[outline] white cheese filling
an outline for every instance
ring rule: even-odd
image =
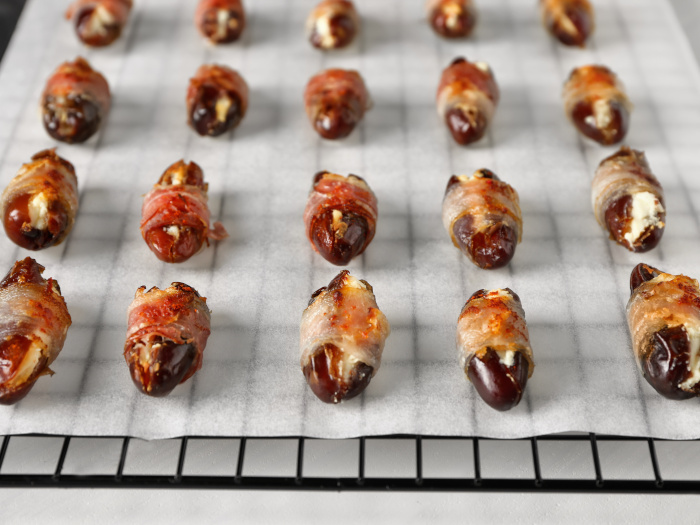
[[[110,26],[116,25],[116,21],[108,9],[103,6],[98,4],[94,11],[89,23],[89,33],[103,35],[107,34],[107,27]]]
[[[215,39],[225,39],[229,25],[229,21],[230,17],[229,15],[229,11],[225,9],[219,9],[217,12],[217,30],[213,37]]]
[[[612,123],[613,117],[612,108],[606,99],[602,98],[595,101],[592,108],[592,114],[586,117],[584,120],[588,125],[602,130],[608,127]]]
[[[658,216],[665,211],[659,200],[655,195],[649,192],[640,192],[633,195],[632,204],[632,219],[629,232],[624,235],[625,240],[632,245],[648,227],[652,226],[656,227],[664,226]]]
[[[330,48],[335,46],[335,40],[332,33],[330,21],[330,16],[322,16],[317,19],[316,24],[316,33],[320,36],[321,42],[321,47],[326,48]]]
[[[48,226],[48,212],[49,202],[45,193],[41,192],[33,197],[28,204],[28,210],[30,219],[30,223],[33,228],[40,230],[45,230]]]
[[[690,356],[688,366],[691,373],[690,377],[684,382],[679,384],[680,389],[690,389],[696,385],[700,380],[700,329],[686,325],[684,327],[688,335],[690,346]]]
[[[218,121],[222,122],[226,122],[228,112],[232,105],[231,99],[227,95],[222,97],[218,98],[215,106],[216,115]]]
[[[515,355],[516,351],[511,350],[504,351],[500,350],[496,352],[498,353],[500,363],[508,367],[513,367]]]
[[[178,226],[172,225],[165,228],[166,233],[174,238],[176,242],[179,238],[180,234],[180,230]]]

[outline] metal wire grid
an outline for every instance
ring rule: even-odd
[[[656,450],[656,443],[663,440],[643,438],[590,434],[540,436],[515,441],[529,442],[534,473],[533,478],[497,477],[482,477],[481,444],[492,439],[479,437],[451,438],[471,442],[473,453],[473,477],[447,478],[424,476],[423,444],[427,441],[449,439],[441,437],[413,435],[399,435],[376,437],[362,437],[358,439],[359,459],[356,476],[340,477],[305,476],[305,445],[311,438],[300,437],[278,438],[296,442],[296,471],[294,476],[254,476],[245,474],[247,444],[260,438],[208,438],[193,436],[179,437],[179,451],[174,475],[133,475],[124,473],[131,437],[121,437],[121,452],[113,474],[97,475],[64,474],[64,465],[73,437],[37,435],[32,437],[49,438],[62,438],[62,445],[52,474],[3,474],[2,469],[10,442],[16,436],[4,436],[0,450],[0,487],[13,488],[114,488],[231,489],[365,491],[529,492],[626,493],[700,493],[700,480],[667,480],[662,477]],[[596,477],[589,479],[570,479],[548,478],[542,475],[539,446],[542,441],[554,441],[588,443]],[[601,441],[646,442],[649,457],[639,457],[639,461],[651,460],[653,479],[604,479],[598,445]],[[189,444],[200,439],[240,439],[234,476],[183,474]],[[366,475],[368,463],[366,451],[367,443],[374,439],[404,440],[415,444],[415,475],[408,477],[379,477]],[[116,439],[101,437],[97,439]]]

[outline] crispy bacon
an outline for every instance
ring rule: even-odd
[[[371,107],[371,101],[369,93],[360,74],[356,71],[339,69],[328,69],[311,78],[307,85],[304,96],[305,107],[307,115],[313,127],[324,139],[337,139],[347,137]]]
[[[571,73],[563,88],[563,97],[566,114],[581,134],[603,145],[613,145],[623,140],[629,128],[629,122],[632,105],[626,95],[622,84],[614,73],[605,66],[597,65],[586,65],[574,69]]]
[[[348,46],[354,39],[359,30],[360,19],[353,3],[347,0],[324,0],[313,9],[307,19],[306,26],[307,37],[314,47],[325,50],[342,48]]]
[[[145,286],[139,287],[128,311],[128,328],[124,352],[124,356],[129,367],[134,384],[145,394],[156,397],[167,396],[178,384],[183,383],[201,368],[203,354],[210,331],[210,312],[205,299],[192,287],[180,282],[174,282],[165,291],[154,287],[147,291]]]
[[[8,236],[13,242],[26,249],[37,250],[60,244],[67,237],[73,226],[78,208],[77,179],[72,164],[55,154],[55,149],[41,151],[33,156],[31,162],[24,165],[3,192],[1,200],[3,225]]]
[[[477,171],[471,176],[452,176],[449,180],[443,202],[442,218],[444,227],[450,235],[454,245],[461,249],[474,264],[485,269],[500,268],[509,263],[522,236],[522,219],[517,192],[508,184],[502,181],[490,170],[482,169]]]
[[[326,172],[319,172],[315,177],[304,214],[307,236],[314,250],[330,262],[337,265],[347,265],[354,257],[363,253],[374,237],[378,210],[376,197],[362,177],[350,174],[346,177]]]
[[[148,246],[159,259],[165,262],[175,263],[184,262],[201,250],[204,244],[209,244],[209,239],[221,240],[229,236],[222,224],[217,222],[210,228],[210,212],[207,205],[208,184],[204,183],[203,172],[195,162],[186,163],[181,160],[168,167],[154,187],[144,198],[142,210],[141,233]]]
[[[485,62],[469,62],[464,58],[456,58],[443,72],[437,93],[437,108],[439,116],[444,120],[455,141],[463,146],[481,139],[485,133],[493,118],[500,96],[493,72]]]
[[[520,402],[527,381],[534,371],[534,361],[524,312],[519,298],[510,288],[487,291],[480,290],[473,294],[463,308],[458,321],[457,334],[457,345],[461,366],[468,378],[474,385],[482,399],[493,408],[502,411],[511,409]]]
[[[71,322],[71,318],[57,282],[51,278],[47,280],[42,277],[44,267],[28,257],[16,263],[0,284],[0,404],[7,405],[13,404],[26,396],[40,376],[54,373],[49,367],[61,351]]]
[[[327,286],[316,291],[302,317],[300,333],[301,367],[308,383],[314,394],[326,403],[338,403],[356,396],[364,390],[379,368],[385,341],[390,333],[390,326],[385,316],[378,308],[372,287],[366,281],[353,278],[347,270],[342,270]]]
[[[592,183],[592,203],[597,222],[606,229],[613,240],[633,252],[645,252],[655,247],[661,239],[665,226],[665,216],[664,199],[662,187],[652,172],[643,152],[622,147],[619,151],[601,162]]]
[[[570,46],[584,47],[586,41],[594,29],[595,24],[593,8],[588,0],[540,0],[540,9],[543,24],[547,30],[563,44]]]
[[[434,31],[440,35],[447,38],[462,38],[470,35],[477,21],[477,14],[473,0],[428,0],[427,4],[428,18]]]
[[[132,0],[77,0],[71,4],[66,13],[66,19],[72,20],[77,35],[82,42],[88,46],[99,47],[110,45],[120,36],[127,22],[132,6]]]
[[[111,98],[109,87],[106,80],[99,72],[95,71],[85,59],[78,57],[75,61],[62,63],[48,80],[42,96],[41,104],[43,123],[48,134],[55,139],[67,143],[80,143],[89,139],[98,129],[100,125],[106,118],[110,108]]]
[[[186,100],[189,126],[202,136],[218,136],[236,127],[245,116],[248,105],[249,89],[244,79],[234,70],[225,66],[215,65],[202,65],[190,80]]]
[[[245,27],[246,22],[244,9],[241,0],[200,0],[195,11],[195,24],[199,31],[211,42],[215,44],[235,42],[239,38]]]
[[[700,288],[697,280],[681,275],[668,274],[641,262],[633,270],[630,279],[631,296],[627,305],[627,319],[638,369],[655,390],[669,399],[685,399],[700,395]]]

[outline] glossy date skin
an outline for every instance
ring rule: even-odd
[[[79,0],[72,5],[66,14],[66,18],[72,19],[77,36],[85,45],[93,47],[104,47],[111,44],[120,37],[132,6],[132,0],[95,0],[91,1]]]
[[[595,26],[593,9],[588,0],[540,0],[543,23],[548,31],[563,44],[567,46],[584,47],[587,40],[593,31]]]
[[[153,397],[163,397],[168,395],[183,379],[195,362],[197,352],[195,347],[191,343],[179,344],[171,340],[156,336],[152,336],[150,343],[153,349],[149,366],[145,368],[140,366],[138,359],[127,359],[133,383],[141,392]]]
[[[49,135],[56,140],[70,144],[81,143],[86,141],[97,132],[101,123],[101,114],[97,103],[85,94],[70,94],[64,97],[48,96],[43,100],[42,115],[44,126]]]
[[[654,227],[647,228],[634,243],[630,245],[624,237],[629,230],[629,225],[632,215],[632,203],[633,199],[631,195],[625,195],[611,202],[605,212],[605,219],[608,230],[615,241],[619,244],[626,247],[634,252],[643,253],[648,251],[656,247],[660,241],[664,232],[664,228]]]
[[[324,402],[336,404],[343,400],[349,400],[361,393],[369,385],[373,372],[373,367],[358,361],[349,372],[343,374],[344,360],[342,351],[336,346],[330,343],[326,343],[317,349],[308,364],[303,367],[303,372],[308,384],[316,396]]]
[[[325,0],[310,14],[307,24],[307,29],[309,41],[315,48],[324,50],[339,49],[346,47],[352,43],[358,32],[359,17],[353,3],[346,0]]]
[[[629,131],[630,114],[627,108],[617,100],[606,100],[595,103],[588,101],[583,101],[577,104],[572,113],[571,117],[577,129],[585,136],[603,145],[608,146],[620,143]],[[611,114],[610,120],[598,117],[602,113]],[[601,120],[607,124],[600,125]]]
[[[200,0],[195,15],[195,23],[200,32],[212,43],[217,44],[230,43],[239,39],[246,25],[245,11],[240,0]]]
[[[436,33],[445,38],[464,38],[469,36],[475,27],[477,19],[477,14],[473,4],[472,0],[439,0],[430,2],[428,18],[431,26]]]
[[[243,78],[235,71],[227,67],[213,64],[201,66],[190,81],[186,99],[187,105],[188,125],[200,135],[214,137],[219,136],[237,127],[244,117],[247,110],[248,100],[248,87]]]

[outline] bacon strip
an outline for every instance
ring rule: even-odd
[[[361,76],[357,71],[338,69],[328,69],[316,75],[310,79],[305,90],[304,101],[307,115],[313,127],[324,139],[337,139],[346,137],[351,133],[372,105],[369,93]]]
[[[622,84],[614,73],[606,67],[601,65],[587,65],[574,69],[571,73],[563,88],[563,97],[566,114],[578,130],[583,135],[603,145],[610,145],[618,143],[623,140],[629,127],[629,121],[632,105],[625,92]]]
[[[187,164],[181,159],[166,170],[152,190],[145,196],[142,210],[141,233],[148,246],[160,260],[173,263],[184,262],[201,250],[205,242],[208,247],[209,239],[221,240],[229,236],[222,224],[217,222],[210,228],[210,213],[207,203],[208,184],[204,182],[202,170],[195,162]]]
[[[360,24],[360,19],[353,3],[348,0],[324,0],[317,5],[308,16],[306,23],[306,31],[308,39],[314,47],[325,50],[342,48],[348,46],[354,39],[359,30]]]
[[[32,162],[25,164],[5,189],[0,200],[3,225],[9,238],[21,247],[31,250],[36,250],[60,244],[70,232],[74,224],[78,206],[77,179],[72,164],[55,154],[55,149],[41,151],[32,157]]]
[[[197,6],[194,18],[196,27],[208,40],[215,44],[234,42],[239,38],[245,27],[246,21],[244,9],[241,0],[200,0]]]
[[[523,309],[519,297],[511,290],[507,288],[488,291],[481,290],[472,295],[463,308],[458,321],[457,332],[457,346],[461,367],[474,384],[482,398],[491,406],[498,410],[508,410],[519,403],[527,380],[532,374],[535,366]]]
[[[331,263],[339,265],[347,265],[352,258],[363,253],[375,235],[378,210],[376,197],[362,177],[351,175],[345,177],[327,172],[319,172],[315,178],[313,187],[308,200],[304,215],[307,236],[315,251]]]
[[[16,263],[0,284],[0,404],[10,405],[25,397],[39,377],[46,374],[53,374],[49,367],[61,351],[71,322],[71,318],[57,282],[50,278],[46,280],[41,275],[45,267],[28,257]]]
[[[586,41],[594,29],[595,25],[593,8],[588,0],[540,0],[540,10],[543,24],[550,34],[557,38],[561,43],[570,46],[584,47]]]
[[[445,122],[455,141],[463,146],[481,139],[493,119],[500,95],[493,73],[489,66],[483,62],[469,62],[464,58],[456,58],[443,72],[437,92],[437,108],[438,114]]]
[[[627,307],[627,319],[638,369],[652,386],[661,394],[670,399],[684,399],[700,395],[700,287],[697,280],[681,275],[668,274],[641,262],[632,272],[630,281],[631,294]]]
[[[444,37],[449,38],[461,38],[469,36],[476,24],[477,18],[477,14],[473,0],[428,0],[426,4],[430,23],[435,32]]]
[[[68,9],[65,16],[67,20],[72,20],[78,37],[85,45],[96,47],[106,46],[114,42],[121,34],[127,22],[132,6],[132,0],[76,0]]]
[[[133,382],[143,393],[157,397],[168,395],[178,384],[183,383],[201,368],[203,354],[210,332],[210,312],[205,299],[192,287],[180,282],[175,282],[163,291],[155,287],[147,291],[145,285],[139,288],[128,310],[128,328],[124,351],[125,360],[129,366]]]
[[[507,264],[513,257],[516,245],[522,240],[522,218],[517,192],[508,184],[502,181],[488,169],[477,170],[472,176],[452,176],[448,184],[443,202],[442,216],[443,224],[450,236],[454,245],[459,248],[479,267],[488,269],[501,267]]]
[[[661,239],[665,226],[665,214],[663,189],[651,170],[643,152],[622,147],[619,151],[601,162],[592,183],[592,205],[598,223],[608,231],[612,239],[632,252],[645,252],[655,247]]]
[[[342,270],[328,286],[320,289],[313,294],[308,307],[303,313],[300,332],[301,366],[311,390],[324,402],[335,403],[354,397],[363,391],[379,368],[385,341],[390,333],[390,326],[385,316],[378,308],[372,288],[366,281],[353,278],[347,270]]]
[[[79,143],[86,141],[97,131],[100,125],[106,118],[110,108],[111,98],[109,87],[106,80],[99,72],[95,71],[85,59],[78,57],[75,61],[62,63],[48,80],[42,96],[41,104],[44,127],[51,137],[62,142]]]

